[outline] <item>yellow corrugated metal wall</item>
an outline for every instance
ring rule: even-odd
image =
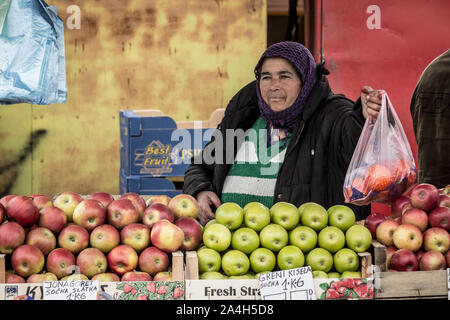
[[[51,196],[63,191],[73,191],[85,194],[100,191],[118,194],[120,146],[118,113],[120,109],[159,109],[176,120],[205,120],[213,110],[226,106],[233,94],[253,78],[253,67],[266,46],[266,0],[85,0],[72,2],[64,0],[47,0],[47,4],[56,6],[65,26],[66,67],[68,91],[68,103],[43,106],[24,104],[0,107],[0,194],[22,194],[43,193]],[[80,28],[76,29],[76,13],[69,5],[76,5],[80,14]]]

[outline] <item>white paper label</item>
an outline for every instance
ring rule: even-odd
[[[278,271],[268,273],[260,274],[258,278],[259,282],[261,299],[264,300],[316,300],[313,277],[311,267],[307,265],[307,267]]]
[[[57,281],[43,282],[43,296],[44,300],[97,300],[97,294],[99,291],[99,280],[76,280],[74,281]]]

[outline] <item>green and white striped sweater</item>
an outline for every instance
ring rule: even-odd
[[[267,122],[260,116],[256,121],[251,129],[247,131],[245,138],[237,153],[233,164],[225,180],[222,195],[222,202],[234,202],[243,207],[248,203],[256,201],[266,205],[269,209],[273,204],[273,200],[276,181],[279,170],[284,160],[287,145],[286,141],[279,141],[267,147]]]

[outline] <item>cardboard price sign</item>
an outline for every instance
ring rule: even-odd
[[[315,289],[311,267],[307,265],[307,267],[271,272],[262,274],[258,277],[261,299],[264,300],[316,300]]]
[[[75,281],[57,281],[43,282],[43,299],[46,300],[97,300],[97,294],[99,291],[99,280],[77,280]]]

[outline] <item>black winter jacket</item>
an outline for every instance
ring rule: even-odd
[[[344,203],[343,188],[345,175],[364,124],[360,99],[355,103],[350,100],[343,95],[334,95],[330,88],[324,68],[318,67],[318,79],[312,91],[302,114],[298,119],[288,145],[284,161],[278,175],[273,202],[286,201],[298,206],[306,202],[317,202],[327,209],[334,204],[345,204],[353,209],[357,220],[364,219],[370,212],[370,206],[356,206]],[[217,129],[225,136],[225,129],[249,129],[260,115],[256,92],[256,80],[241,89],[231,100],[226,108],[224,117]],[[193,158],[190,166],[185,173],[183,192],[195,196],[201,191],[214,191],[220,199],[224,182],[230,168],[232,164],[206,164],[202,159],[201,153],[197,159]],[[236,146],[233,151],[235,156],[239,146]],[[210,143],[215,143],[213,138]]]

